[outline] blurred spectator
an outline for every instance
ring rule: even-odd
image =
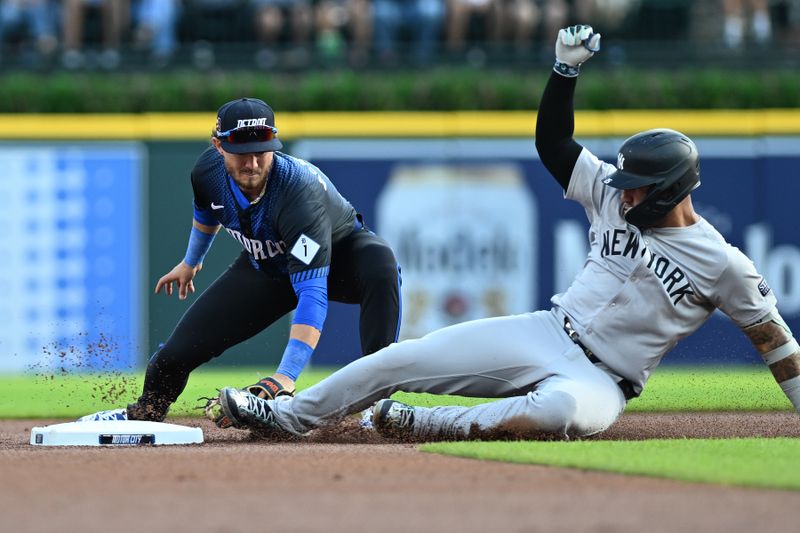
[[[494,10],[492,18],[492,26],[488,37],[494,44],[504,44],[511,41],[517,49],[521,51],[529,48],[532,43],[532,38],[539,21],[540,12],[534,0],[497,0],[494,5]]]
[[[192,64],[196,68],[203,70],[212,68],[217,63],[217,51],[222,50],[226,53],[231,51],[224,45],[232,43],[254,42],[253,32],[255,28],[252,5],[249,0],[183,0],[183,5],[179,35],[182,42],[191,45]],[[239,58],[239,52],[227,57]]]
[[[210,43],[233,42],[243,42],[252,41],[252,32],[254,27],[252,6],[249,0],[183,0],[183,14],[181,20],[182,38],[189,43],[195,43],[199,41],[206,41]]]
[[[120,54],[119,50],[123,32],[127,29],[130,22],[130,8],[128,0],[63,0],[62,25],[64,50],[62,61],[63,66],[70,69],[79,68],[84,65],[84,57],[82,50],[85,22],[88,10],[99,10],[101,15],[102,45],[103,50],[99,58],[99,63],[102,68],[109,69],[117,68],[120,61]]]
[[[568,7],[565,0],[495,0],[492,16],[492,25],[489,36],[490,41],[501,44],[511,41],[518,52],[525,52],[533,45],[534,34],[541,23],[543,31],[543,39],[550,48],[554,42],[559,28],[565,27],[568,13]]]
[[[135,24],[134,41],[136,45],[150,49],[155,65],[164,66],[173,55],[177,47],[177,25],[181,9],[180,0],[139,0],[135,5],[135,11],[134,16]]]
[[[446,31],[446,39],[448,51],[458,54],[464,51],[466,41],[470,27],[471,20],[476,17],[481,18],[485,28],[489,26],[489,19],[493,4],[499,0],[447,0]]]
[[[474,22],[481,21],[483,26],[483,39],[496,46],[503,46],[508,42],[513,43],[517,51],[526,51],[533,43],[535,33],[540,24],[544,32],[544,39],[547,43],[554,42],[559,28],[565,25],[569,10],[566,0],[448,0],[448,6],[446,35],[449,52],[458,53],[464,50],[466,39],[469,35],[470,30],[475,28]]]
[[[254,11],[256,38],[260,48],[256,56],[257,63],[263,68],[272,67],[276,61],[276,45],[286,38],[295,47],[291,51],[294,56],[302,55],[304,57],[294,57],[293,62],[301,64],[307,62],[307,49],[311,38],[313,27],[312,7],[308,0],[251,0]]]
[[[1,0],[0,5],[0,41],[4,46],[10,41],[31,42],[36,51],[43,56],[49,56],[57,47],[56,27],[54,18],[47,0]]]
[[[800,44],[800,0],[786,0],[781,7],[785,9],[786,13],[786,23],[787,27],[785,33],[786,41],[796,45]]]
[[[724,24],[724,43],[730,48],[740,48],[744,43],[748,25],[749,27],[749,36],[756,44],[763,45],[770,41],[772,37],[772,25],[766,0],[723,0]]]
[[[595,28],[602,33],[612,33],[620,29],[628,15],[638,7],[640,0],[574,0],[574,18],[580,23],[590,24]],[[553,42],[557,35],[553,35]]]
[[[398,41],[402,31],[409,36],[411,57],[416,64],[426,64],[431,61],[440,34],[442,30],[445,13],[444,0],[373,0],[373,16],[375,27],[375,36],[374,41],[379,60],[383,63],[392,63],[398,60]]]
[[[365,64],[368,56],[372,26],[372,10],[369,0],[318,0],[315,11],[316,27],[316,39],[318,51],[327,59],[340,59],[346,50],[352,64],[359,65]]]

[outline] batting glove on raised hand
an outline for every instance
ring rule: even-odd
[[[556,58],[554,69],[557,73],[567,77],[574,77],[578,75],[581,64],[587,60],[600,50],[600,44],[601,34],[594,32],[591,26],[585,25],[576,25],[559,30],[555,48]]]

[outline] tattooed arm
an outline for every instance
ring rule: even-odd
[[[798,412],[800,412],[800,347],[788,327],[780,316],[776,309],[756,323],[743,329],[745,333],[756,348],[772,373],[775,379]]]

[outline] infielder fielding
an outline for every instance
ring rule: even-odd
[[[401,296],[398,264],[388,244],[365,226],[362,218],[323,172],[308,162],[282,153],[272,108],[260,99],[244,98],[228,102],[219,109],[211,146],[201,154],[190,175],[194,194],[194,217],[186,255],[171,271],[159,279],[154,290],[171,296],[175,282],[180,300],[195,292],[193,281],[219,229],[223,227],[245,250],[186,312],[167,341],[157,350],[148,365],[141,397],[127,408],[100,412],[83,419],[133,419],[161,421],[185,387],[190,372],[232,346],[252,337],[294,309],[289,341],[276,372],[246,389],[267,399],[294,393],[294,382],[310,358],[321,335],[329,300],[360,304],[360,335],[363,354],[370,354],[396,341],[399,329]]]
[[[374,405],[371,421],[381,434],[434,438],[463,439],[509,434],[526,438],[553,436],[562,438],[587,436],[603,431],[618,419],[629,399],[638,396],[658,362],[681,339],[698,329],[716,308],[728,315],[752,341],[792,404],[800,411],[800,348],[777,311],[775,296],[749,259],[694,211],[690,194],[699,184],[699,155],[693,142],[683,134],[667,129],[645,131],[626,140],[619,150],[616,167],[601,161],[574,140],[573,96],[580,65],[598,51],[601,37],[588,26],[575,26],[560,30],[556,44],[556,61],[539,106],[536,143],[542,162],[564,189],[566,198],[579,202],[588,215],[590,250],[583,269],[566,292],[553,296],[551,310],[469,322],[439,330],[421,338],[392,345],[367,358],[359,359],[291,399],[264,400],[235,388],[224,388],[218,397],[224,413],[239,427],[302,434]],[[387,398],[396,391],[437,393],[503,399],[473,407],[412,407]]]

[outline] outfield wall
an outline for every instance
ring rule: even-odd
[[[188,171],[206,142],[213,114],[80,117],[0,117],[0,137],[15,138],[0,144],[0,161],[6,171],[0,187],[11,208],[3,211],[9,241],[4,248],[3,300],[0,304],[0,371],[63,367],[121,369],[139,366],[168,334],[189,303],[152,295],[154,282],[183,256],[192,213]],[[561,199],[561,190],[538,162],[530,135],[536,118],[534,113],[350,114],[280,114],[277,121],[288,152],[311,160],[322,169],[397,251],[404,269],[404,337],[416,337],[436,327],[474,318],[546,308],[551,294],[566,287],[585,257],[587,225],[581,207]],[[703,186],[696,191],[696,208],[753,259],[781,300],[781,311],[795,331],[800,331],[800,240],[791,220],[800,191],[800,113],[791,110],[756,112],[632,112],[578,113],[576,137],[599,156],[614,161],[616,149],[627,134],[652,126],[674,127],[696,138],[701,153]],[[725,319],[715,315],[695,336],[682,343],[666,362],[736,363],[756,360],[745,338]],[[358,353],[357,309],[333,304],[314,364],[342,364]],[[272,365],[278,360],[286,337],[288,319],[225,355],[223,363]],[[231,238],[218,237],[196,285],[206,287],[241,249]]]

